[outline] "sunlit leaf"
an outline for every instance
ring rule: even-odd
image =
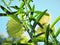
[[[23,0],[20,6],[20,8],[23,8],[25,3],[24,4]]]
[[[41,18],[39,22],[42,24],[47,24],[48,25],[50,21],[50,13],[49,16],[45,15]]]
[[[27,36],[22,35],[21,38],[20,43],[25,44],[29,41],[28,40]]]
[[[45,38],[46,37],[40,36],[38,37],[37,38],[36,36],[35,41],[39,42],[43,42]],[[43,35],[44,35],[44,34],[43,33]]]
[[[56,28],[55,26],[50,29],[54,30],[52,31],[55,32]]]
[[[20,20],[24,19],[23,18],[23,14],[21,13],[18,15],[20,16]]]
[[[27,3],[30,3],[31,0],[27,0]]]
[[[17,37],[21,36],[22,33],[23,35],[24,29],[23,25],[19,23],[12,19],[12,20],[9,21],[7,25],[7,31],[10,36]]]
[[[6,16],[10,18],[10,19],[7,24],[7,32],[9,35],[10,36],[14,38],[12,42],[12,44],[10,45],[28,45],[26,44],[31,45],[39,45],[36,43],[40,42],[44,42],[44,45],[60,45],[57,39],[55,38],[59,35],[60,31],[60,27],[56,33],[56,36],[54,33],[55,29],[54,25],[59,21],[60,21],[60,16],[54,21],[53,22],[50,26],[49,24],[51,23],[49,23],[51,18],[50,19],[50,15],[51,14],[47,13],[47,8],[45,11],[41,11],[35,10],[35,5],[32,5],[31,7],[30,2],[33,2],[33,0],[18,0],[20,4],[19,3],[20,6],[19,7],[15,5],[16,6],[10,6],[10,5],[13,0],[9,0],[9,2],[6,2],[6,0],[2,0],[2,1],[4,4],[4,6],[0,5],[0,8],[6,13],[0,13],[0,16]],[[23,35],[26,30],[28,34],[29,34],[30,38],[30,39],[27,37],[28,35],[26,36],[27,35]],[[5,40],[3,41],[7,42],[11,43],[11,41],[9,41],[13,39],[10,39],[9,38],[5,41]],[[10,9],[10,7],[16,9],[16,11]],[[3,45],[9,45],[11,44],[1,44]],[[38,26],[36,30],[36,28],[37,24]],[[5,6],[8,8],[3,7]],[[30,23],[34,22],[33,23],[33,24]],[[51,40],[49,39],[51,38]],[[13,11],[15,12],[12,12]],[[50,35],[50,38],[49,37]],[[1,43],[1,40],[0,42]]]

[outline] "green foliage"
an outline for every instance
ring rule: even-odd
[[[22,32],[23,33],[25,29],[24,30],[23,24],[19,23],[16,21],[12,19],[10,20],[9,21],[7,25],[7,31],[10,36],[12,36],[16,37],[21,36]]]
[[[10,35],[8,36],[13,38],[13,40],[8,40],[10,39],[3,40],[6,42],[4,43],[3,41],[3,45],[14,45],[12,44],[20,45],[18,44],[23,45],[38,45],[38,42],[44,42],[44,45],[60,45],[60,42],[56,39],[57,37],[60,33],[60,27],[58,30],[56,33],[57,34],[54,34],[54,30],[55,30],[54,26],[59,20],[60,22],[60,16],[57,18],[55,20],[52,24],[49,24],[50,19],[50,15],[47,11],[47,9],[43,11],[41,11],[35,10],[35,5],[31,6],[30,3],[31,2],[33,2],[33,0],[18,0],[19,2],[22,1],[21,2],[20,6],[10,6],[10,5],[13,0],[9,0],[11,1],[7,4],[6,4],[5,0],[2,0],[2,1],[5,5],[7,8],[7,10],[5,7],[1,5],[0,4],[0,8],[6,13],[0,13],[0,16],[5,16],[9,17],[10,20],[8,22],[6,26],[7,26],[7,33]],[[29,34],[30,39],[25,35],[23,35],[25,31],[26,32]],[[14,12],[9,8],[13,8],[17,10],[18,11],[14,11]],[[37,24],[38,26],[36,30],[36,28]],[[50,35],[50,39],[49,37]]]
[[[56,38],[58,36],[60,32],[60,27],[56,33]]]

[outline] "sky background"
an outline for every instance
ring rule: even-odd
[[[48,11],[51,15],[51,19],[50,23],[52,23],[59,15],[60,17],[60,0],[34,0],[33,4],[32,2],[31,5],[34,4],[35,4],[35,10],[45,11],[43,10],[48,9]],[[6,38],[8,36],[6,28],[7,23],[9,19],[8,17],[0,17],[0,34],[4,34]],[[10,4],[13,5],[17,5],[18,6],[20,2],[19,2],[16,0],[15,0]],[[60,21],[55,25],[56,29],[57,30],[60,26]],[[4,5],[3,6],[5,5],[1,2],[1,0],[0,1],[0,5]],[[0,7],[0,13],[4,13],[3,12]],[[60,38],[59,40],[60,36],[60,34],[57,38],[60,42]],[[4,1],[8,3],[9,0],[6,0]]]

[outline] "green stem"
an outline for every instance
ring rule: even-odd
[[[52,23],[50,27],[52,28],[60,19],[60,15],[57,19],[56,17],[56,20]]]

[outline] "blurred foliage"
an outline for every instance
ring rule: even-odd
[[[6,26],[7,26],[7,32],[9,35],[9,37],[7,38],[2,38],[4,37],[0,36],[0,45],[38,45],[38,42],[44,42],[44,45],[60,45],[60,42],[56,39],[57,37],[60,33],[60,28],[58,29],[56,33],[53,32],[55,32],[55,28],[57,27],[53,26],[60,20],[60,16],[57,17],[52,24],[49,23],[51,18],[49,17],[51,16],[50,13],[47,12],[47,9],[43,11],[41,11],[35,10],[35,5],[31,6],[30,3],[31,1],[33,4],[33,0],[18,0],[21,4],[18,6],[14,5],[16,6],[10,6],[10,4],[11,4],[13,0],[9,0],[9,1],[8,5],[5,1],[6,0],[2,0],[2,1],[7,8],[7,10],[4,6],[0,5],[0,8],[6,13],[0,13],[0,18],[1,16],[5,16],[9,17],[10,20],[8,22]],[[27,37],[26,35],[22,35],[26,32],[28,33]],[[10,8],[13,8],[17,10],[13,12],[14,11]],[[36,27],[37,25],[37,29]]]
[[[16,21],[12,19],[10,20],[9,21],[7,25],[7,31],[10,36],[16,37],[20,36],[24,31],[25,30],[22,23],[21,24],[16,22]],[[18,35],[19,36],[17,36],[17,35]]]

